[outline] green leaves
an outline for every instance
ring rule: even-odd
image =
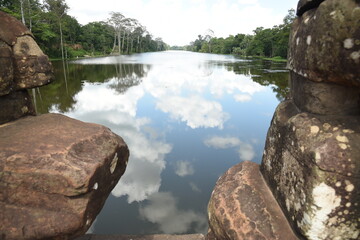
[[[278,56],[283,58],[287,58],[287,54],[290,30],[292,22],[295,18],[295,9],[290,9],[284,19],[281,25],[266,29],[262,27],[255,28],[253,35],[238,34],[235,36],[230,35],[228,38],[220,38],[212,37],[210,41],[208,41],[200,34],[197,39],[188,46],[187,45],[187,50],[198,52],[209,52],[221,54],[235,54],[245,56],[252,56],[271,57]]]

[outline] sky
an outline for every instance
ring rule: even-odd
[[[269,28],[282,23],[283,18],[287,15],[288,10],[292,8],[296,9],[298,0],[100,0],[65,0],[69,7],[68,14],[76,18],[80,24],[84,25],[90,22],[97,21],[106,21],[109,17],[111,12],[121,12],[125,17],[137,19],[152,34],[154,38],[161,37],[164,42],[172,46],[176,45],[180,46],[187,45],[192,41],[196,40],[198,35],[205,35],[210,28],[216,37],[226,37],[230,35],[235,35],[239,33],[252,34],[254,29],[261,27]]]

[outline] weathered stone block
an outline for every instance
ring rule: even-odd
[[[48,58],[41,50],[33,38],[31,33],[23,24],[13,17],[0,11],[0,63],[2,67],[0,71],[0,96],[7,94],[12,90],[16,90],[37,87],[50,83],[53,78],[52,66]]]
[[[26,89],[30,88],[37,87],[50,83],[53,77],[52,66],[48,58],[42,51],[38,46],[34,39],[30,36],[22,36],[17,38],[16,44],[13,46],[14,62],[14,83],[16,89]]]
[[[228,239],[245,240],[276,239],[281,240],[285,239],[287,240],[298,239],[290,227],[281,209],[264,180],[259,170],[259,165],[252,162],[246,161],[232,167],[219,179],[212,194],[208,207],[209,221],[210,230],[207,239],[212,240],[223,240]]]
[[[297,15],[300,16],[307,11],[311,9],[317,8],[324,0],[301,0],[298,2],[297,11]]]
[[[30,96],[27,91],[28,90],[21,90],[23,91],[18,91],[12,92],[8,95],[0,96],[0,124],[1,124],[18,119],[25,116],[32,115],[36,115],[36,113]]]
[[[309,80],[291,71],[291,95],[294,102],[301,111],[323,115],[360,115],[360,88],[348,87],[326,82],[318,83]]]
[[[7,94],[12,90],[13,86],[13,77],[14,79],[13,71],[12,50],[10,46],[9,46],[4,42],[0,40],[0,67],[1,65],[0,72],[0,96]]]
[[[88,234],[76,239],[77,240],[204,240],[205,238],[203,234],[196,234],[176,235],[161,234],[149,235],[100,235]]]
[[[302,76],[316,82],[330,82],[348,86],[360,86],[360,2],[353,0],[325,0],[320,4],[318,8],[307,11],[301,16],[294,21],[290,38],[290,43],[288,63],[289,69]]]
[[[290,100],[280,104],[276,111],[268,134],[261,170],[273,193],[283,209],[286,216],[298,231],[308,239],[358,239],[360,235],[360,227],[359,222],[360,210],[359,206],[360,200],[360,120],[358,116],[323,116],[306,113],[299,113],[295,105]]]
[[[107,197],[125,170],[129,155],[128,148],[122,139],[105,127],[95,124],[86,123],[56,114],[48,114],[35,117],[28,117],[9,123],[0,126],[0,201],[3,215],[0,219],[0,235],[5,239],[40,239],[44,238],[57,239],[70,239],[85,233],[101,209]]]
[[[32,33],[18,20],[16,18],[9,15],[1,11],[0,12],[0,40],[6,42],[9,46],[13,46],[16,42],[17,37],[27,35],[32,36]]]

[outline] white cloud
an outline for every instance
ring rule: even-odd
[[[244,161],[251,161],[255,157],[255,153],[254,149],[252,145],[247,143],[241,143],[240,146],[239,151],[238,149],[240,159]]]
[[[196,227],[195,232],[205,232],[207,227],[207,219],[205,215],[200,213],[197,213],[191,210],[183,210],[178,208],[176,199],[171,193],[167,192],[160,192],[156,193],[149,197],[149,203],[139,209],[140,215],[147,220],[158,225],[161,232],[169,234],[179,234],[188,232],[194,225]]]
[[[245,161],[251,161],[255,157],[255,153],[254,149],[252,145],[248,143],[246,143],[235,137],[227,137],[213,136],[215,137],[211,137],[204,140],[204,144],[208,147],[212,147],[216,149],[217,149],[238,148],[238,152],[240,160]]]
[[[271,27],[282,23],[282,19],[287,14],[287,10],[296,7],[297,0],[279,1],[271,1],[271,5],[267,1],[257,0],[211,0],[207,1],[203,0],[141,0],[102,0],[101,2],[93,0],[66,0],[70,8],[69,14],[77,18],[82,25],[88,22],[106,20],[109,16],[109,12],[116,11],[123,13],[127,17],[136,18],[147,27],[149,31],[157,37],[161,37],[168,43],[172,45],[184,45],[196,39],[198,34],[203,34],[208,28],[212,29],[217,37],[226,37],[230,34],[245,33],[250,33],[257,27]]]
[[[218,102],[206,100],[199,96],[184,97],[174,96],[170,96],[165,98],[160,99],[156,106],[159,109],[165,112],[170,114],[173,119],[184,121],[189,127],[194,128],[205,127],[203,128],[213,127],[217,127],[222,130],[224,122],[228,119],[228,114],[223,112],[222,107]]]
[[[178,176],[182,177],[190,175],[193,175],[195,173],[194,169],[192,165],[189,161],[177,161],[175,164],[175,172]]]
[[[234,99],[238,102],[246,102],[251,100],[253,98],[249,95],[245,94],[236,94],[235,96],[234,94]]]
[[[258,0],[238,0],[238,3],[242,5],[253,5],[258,4]]]
[[[202,191],[201,190],[195,183],[191,182],[189,184],[191,188],[194,192],[201,193]]]
[[[138,201],[142,201],[148,198],[152,194],[159,191],[161,183],[161,173],[165,167],[165,156],[172,151],[172,146],[156,138],[156,136],[162,136],[146,125],[151,121],[145,118],[136,118],[137,106],[137,102],[144,96],[144,91],[141,86],[135,86],[130,88],[123,94],[119,94],[109,86],[118,80],[113,79],[108,82],[100,85],[94,85],[89,83],[85,83],[81,92],[75,95],[76,104],[72,110],[67,115],[76,119],[89,121],[105,125],[124,139],[128,146],[131,153],[126,171],[118,183],[113,190],[112,194],[117,197],[124,196],[128,196],[128,202]],[[145,134],[142,130],[144,127],[153,134]]]
[[[215,136],[205,140],[204,143],[206,146],[215,148],[220,149],[224,149],[238,146],[242,143],[241,142],[238,138],[232,137],[223,137]]]

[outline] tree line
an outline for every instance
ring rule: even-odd
[[[214,32],[212,30],[208,30],[204,35],[198,35],[198,38],[184,48],[189,51],[222,54],[234,54],[244,56],[256,56],[274,58],[274,57],[287,58],[289,36],[291,24],[295,18],[295,9],[290,9],[284,19],[282,24],[274,26],[273,28],[268,28],[258,27],[252,32],[255,34],[243,34],[231,35],[226,38],[218,38],[214,36]]]
[[[64,0],[44,0],[41,4],[39,0],[0,0],[0,10],[10,14],[24,23],[34,35],[38,44],[45,53],[53,58],[74,58],[88,55],[129,54],[134,53],[166,50],[168,47],[161,38],[154,38],[138,20],[126,17],[119,12],[111,12],[108,19],[101,21],[94,21],[82,26],[76,19],[68,14],[69,7]]]

